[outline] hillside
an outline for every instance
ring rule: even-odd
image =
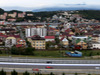
[[[100,10],[82,10],[77,13],[81,15],[85,18],[90,19],[95,19],[100,20]]]
[[[5,11],[4,10],[0,8],[0,14],[3,14]]]

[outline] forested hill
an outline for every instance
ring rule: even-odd
[[[3,14],[5,11],[4,10],[0,8],[0,14]]]
[[[95,19],[100,20],[100,10],[82,10],[77,13],[81,15],[82,15],[83,18],[91,19]]]

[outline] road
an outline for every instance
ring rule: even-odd
[[[45,69],[46,66],[50,66],[54,68],[55,69],[96,69],[94,68],[99,67],[100,69],[100,64],[52,64],[38,63],[18,63],[4,62],[0,62],[0,67],[4,67],[13,68],[34,68]]]
[[[29,25],[27,26],[31,25],[35,25],[40,24],[45,25],[45,24],[58,25],[62,23],[52,23],[40,22],[36,22],[38,23],[34,22],[29,23],[27,22],[15,22],[17,23],[6,22],[6,24],[11,24],[16,26],[17,24],[17,26],[20,25],[18,26],[25,25]],[[88,25],[100,25],[100,23],[70,23],[73,25],[77,24],[80,25],[85,25],[83,24]]]
[[[4,62],[0,62],[0,69],[2,69],[2,67],[5,71],[9,72],[13,70],[14,69],[18,72],[25,72],[26,70],[31,73],[34,71],[31,69],[35,68],[34,69],[38,68],[39,70],[39,72],[46,73],[50,73],[51,72],[56,73],[60,74],[58,73],[64,73],[62,72],[67,73],[77,73],[75,72],[80,73],[93,73],[100,74],[100,68],[100,64],[47,64],[41,63],[43,64],[39,63],[14,63]],[[46,66],[51,66],[54,68],[52,69],[45,69]],[[95,69],[98,68],[99,68],[99,69]]]
[[[39,58],[41,59],[37,58],[27,58],[29,57],[24,58],[10,57],[6,58],[2,57],[1,59],[0,57],[0,62],[13,62],[26,63],[43,63],[52,62],[52,64],[100,64],[100,60],[75,60],[61,59],[55,59],[51,58],[53,59],[47,58]]]

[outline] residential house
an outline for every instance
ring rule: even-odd
[[[72,39],[73,44],[76,46],[77,45],[82,47],[82,49],[87,49],[88,46],[87,42],[88,44],[88,37],[82,36],[73,36]]]
[[[0,31],[0,33],[7,34],[13,34],[11,33],[16,32],[15,29],[9,28],[1,28]]]
[[[4,21],[0,21],[0,25],[4,25],[6,23]]]
[[[20,45],[25,46],[26,45],[26,41],[22,39],[18,39],[20,40],[17,40],[17,45]]]
[[[1,19],[5,20],[6,18],[6,16],[4,15],[0,15],[0,19]]]
[[[0,34],[0,40],[6,41],[4,40],[8,37],[6,36],[8,35]]]
[[[92,38],[92,42],[98,42],[99,38],[99,35],[93,35]]]
[[[15,45],[16,45],[16,38],[12,36],[10,36],[6,38],[5,43],[6,48],[7,47],[11,47]]]
[[[3,45],[4,44],[3,40],[0,39],[0,45]]]
[[[17,44],[17,40],[21,39],[20,38],[20,36],[18,35],[10,35],[6,37],[5,42],[5,46],[7,47],[11,47]]]
[[[24,16],[25,18],[24,13],[18,13],[18,18],[23,18]]]
[[[64,36],[62,39],[61,37],[61,42],[60,42],[64,47],[68,47],[69,43],[69,42]]]
[[[92,43],[91,49],[100,49],[100,43],[99,43],[95,42],[97,43]]]
[[[30,45],[36,49],[45,49],[46,47],[45,43],[46,45],[45,38],[39,36],[39,35],[35,35],[33,36],[28,38],[28,41],[32,44]]]
[[[13,18],[15,18],[17,16],[17,12],[14,12],[9,14],[7,15]]]
[[[12,18],[8,19],[6,20],[13,22],[17,20],[13,18]]]

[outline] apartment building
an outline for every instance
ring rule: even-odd
[[[35,35],[31,37],[26,38],[28,39],[28,41],[32,44],[30,45],[36,49],[45,49],[46,48],[45,43],[46,45],[45,40],[44,38],[39,36],[40,35]]]
[[[41,37],[45,37],[47,34],[47,29],[45,28],[37,28],[33,27],[35,28],[27,28],[25,29],[25,33],[26,37],[34,36],[35,35],[39,35]]]

